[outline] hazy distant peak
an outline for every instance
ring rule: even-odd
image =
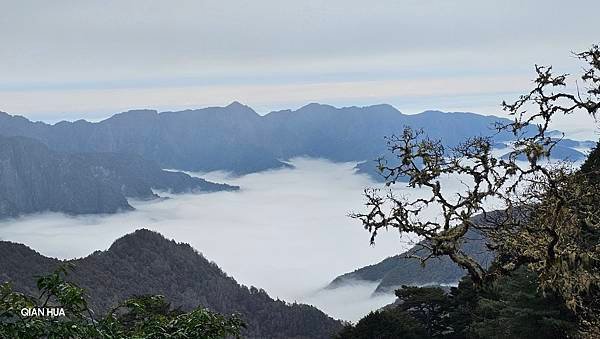
[[[254,109],[247,105],[245,105],[237,101],[233,101],[233,102],[226,106],[220,108],[222,113],[228,114],[234,117],[258,117],[259,115]]]
[[[380,113],[403,114],[390,104],[379,104],[364,106],[356,106],[340,107],[336,107],[332,105],[317,103],[310,103],[296,110],[302,112],[307,111],[311,112],[326,111],[338,111],[342,112],[351,111],[368,111],[376,113]]]
[[[404,115],[404,114],[393,106],[389,104],[377,104],[375,105],[366,106],[358,107],[353,107],[362,111],[371,112],[369,113],[383,115],[391,117],[402,115]]]
[[[133,110],[129,110],[125,112],[115,114],[109,119],[133,119],[147,117],[158,117],[158,113],[156,110],[146,109],[135,109]]]
[[[62,120],[54,124],[54,126],[61,127],[59,126],[76,125],[85,125],[90,124],[90,122],[84,119],[77,119],[79,120],[72,121]]]
[[[487,115],[470,112],[451,112],[436,110],[427,110],[417,114],[420,114],[418,115],[432,116],[453,115],[469,116],[480,117],[498,117],[496,118],[501,119],[503,118],[497,116],[491,115]]]
[[[383,104],[378,104],[366,106],[360,107],[363,108],[370,109],[374,109],[387,110],[401,112],[393,106],[389,104],[381,103]]]
[[[433,115],[438,114],[442,114],[447,112],[443,112],[439,110],[426,110],[418,114],[431,114]]]
[[[235,108],[240,109],[247,108],[245,109],[251,108],[248,106],[243,104],[238,101],[234,101],[229,104],[230,105],[224,106],[227,108]]]
[[[335,110],[339,109],[335,107],[330,105],[317,103],[313,102],[303,106],[302,107],[297,110],[299,111],[310,110],[314,110],[331,109]]]
[[[20,115],[13,115],[5,112],[1,112],[0,110],[0,118],[10,119],[14,120],[18,120],[26,122],[34,122],[25,117]]]

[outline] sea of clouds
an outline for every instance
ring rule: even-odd
[[[146,228],[160,232],[166,237],[190,244],[242,284],[256,286],[267,291],[271,297],[312,304],[336,318],[355,321],[371,311],[394,301],[393,295],[371,297],[377,283],[360,282],[332,290],[321,289],[337,276],[408,250],[418,239],[411,236],[402,237],[394,230],[381,232],[374,246],[369,245],[369,235],[358,221],[347,216],[350,212],[365,211],[362,191],[367,187],[383,187],[364,175],[355,174],[354,163],[334,163],[325,160],[298,158],[290,161],[294,167],[234,177],[218,172],[200,174],[210,180],[240,185],[241,191],[200,194],[169,195],[163,192],[169,199],[142,202],[132,201],[135,211],[112,215],[68,216],[56,213],[38,214],[0,223],[0,238],[25,244],[47,256],[67,259],[85,256],[96,250],[106,250],[115,239],[140,228]],[[411,197],[422,196],[423,190],[407,188],[400,182],[394,191]],[[453,191],[464,189],[465,182],[448,180],[443,182]],[[436,211],[425,212],[425,218],[435,218]]]

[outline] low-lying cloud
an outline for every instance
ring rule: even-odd
[[[303,300],[303,302],[311,304],[323,310],[327,310],[327,313],[336,318],[341,318],[345,320],[355,322],[362,318],[370,311],[379,309],[394,302],[396,298],[393,294],[380,294],[372,295],[376,289],[379,282],[360,281],[355,280],[348,281],[343,285],[334,289],[324,289],[308,295]]]
[[[374,185],[366,176],[354,174],[354,163],[335,164],[324,160],[294,159],[295,169],[284,169],[252,174],[237,178],[229,178],[221,173],[209,173],[204,177],[241,186],[241,191],[191,195],[177,195],[161,201],[139,202],[133,201],[136,211],[114,215],[72,217],[56,213],[45,213],[0,223],[1,239],[23,243],[45,255],[60,258],[84,257],[94,251],[107,249],[115,239],[142,227],[157,231],[169,238],[190,244],[242,284],[263,288],[273,297],[292,302],[316,301],[313,294],[340,274],[374,263],[403,251],[411,245],[401,241],[397,232],[382,235],[375,246],[369,246],[369,236],[357,221],[347,217],[349,212],[361,210],[363,201],[361,193],[364,187]],[[335,305],[329,305],[325,302],[316,303],[326,312],[342,318],[347,318],[345,313]]]
[[[291,161],[296,168],[269,171],[232,178],[222,173],[210,173],[203,175],[206,179],[240,185],[240,192],[222,192],[193,195],[174,195],[170,199],[145,202],[133,201],[136,211],[113,215],[73,217],[55,213],[45,213],[0,223],[0,238],[25,244],[45,255],[60,258],[84,257],[94,251],[107,249],[115,239],[140,228],[151,229],[177,241],[189,243],[241,283],[265,289],[272,297],[313,304],[334,317],[349,320],[357,320],[363,315],[392,301],[394,296],[370,297],[376,285],[361,284],[325,291],[320,290],[337,276],[402,252],[414,245],[414,237],[402,237],[394,230],[380,233],[374,246],[369,246],[369,235],[358,221],[347,217],[350,211],[364,211],[362,189],[377,185],[366,176],[355,174],[354,163],[337,163],[321,160],[299,158]],[[401,193],[414,197],[423,193],[418,190],[410,190],[399,184],[396,189]],[[447,183],[450,190],[457,191],[465,188],[461,182]],[[429,210],[425,217],[435,218],[435,210]]]

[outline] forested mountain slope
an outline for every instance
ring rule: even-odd
[[[183,173],[164,171],[153,162],[144,160],[139,155],[108,153],[63,153],[51,150],[39,141],[23,137],[0,137],[0,218],[15,217],[30,213],[50,211],[71,214],[111,213],[132,209],[126,198],[151,199],[158,197],[151,189],[166,190],[174,193],[193,192],[209,192],[223,190],[234,190],[238,187],[209,182]]]
[[[341,323],[329,317],[314,307],[300,304],[289,304],[283,301],[271,299],[266,292],[253,287],[249,288],[239,284],[231,277],[227,276],[215,263],[210,262],[189,245],[168,240],[157,233],[142,229],[116,240],[107,251],[98,251],[84,258],[68,261],[75,265],[75,270],[66,278],[87,289],[94,309],[102,313],[119,301],[133,295],[150,294],[164,295],[174,306],[189,310],[200,305],[223,314],[239,313],[248,326],[244,333],[244,337],[269,338],[327,338],[341,328]],[[11,281],[17,290],[30,293],[36,291],[34,276],[50,272],[62,262],[45,257],[23,245],[9,242],[0,242],[0,282]]]

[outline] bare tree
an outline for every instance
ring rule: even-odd
[[[399,196],[392,190],[369,189],[365,191],[367,211],[353,214],[371,234],[371,242],[375,241],[379,230],[394,228],[403,233],[416,234],[425,240],[419,244],[426,248],[427,255],[420,258],[425,263],[429,258],[446,255],[467,271],[475,284],[481,284],[497,275],[527,265],[539,274],[542,287],[560,292],[572,310],[593,315],[598,309],[597,302],[590,301],[590,295],[600,291],[600,247],[597,237],[600,233],[600,188],[588,177],[599,173],[580,173],[568,163],[549,164],[544,160],[549,158],[554,148],[561,139],[549,135],[549,124],[557,114],[572,114],[583,111],[596,119],[600,105],[600,48],[595,45],[587,51],[575,54],[585,65],[581,76],[570,94],[567,74],[555,75],[551,67],[535,66],[537,77],[532,90],[511,104],[503,102],[503,109],[513,117],[512,122],[495,125],[495,133],[511,133],[514,139],[506,156],[495,156],[492,151],[493,136],[469,138],[455,147],[446,147],[439,141],[430,139],[422,132],[407,127],[401,134],[386,138],[392,158],[379,160],[379,169],[386,179],[387,186],[395,185],[401,177],[408,178],[408,186],[412,188],[425,188],[428,193],[427,197],[412,199]],[[461,250],[461,245],[470,231],[479,232],[486,237],[488,247],[498,253],[497,263],[490,269],[484,268],[472,257]],[[462,180],[465,190],[459,193],[448,190],[442,182],[444,178]],[[424,210],[433,207],[440,210],[440,218],[433,220],[422,217]],[[489,207],[493,201],[502,207],[499,211]],[[483,215],[478,221],[473,218],[477,215]]]

